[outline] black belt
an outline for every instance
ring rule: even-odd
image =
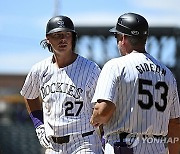
[[[68,143],[70,139],[70,135],[66,135],[68,136],[56,137],[52,136],[52,139],[54,143],[63,144],[64,143]],[[82,134],[82,137],[85,137],[93,134],[94,130],[93,131],[87,132]]]
[[[119,134],[119,136],[120,142],[124,142],[124,140],[127,136],[128,134],[129,136],[129,133],[123,132]]]
[[[120,142],[124,142],[124,140],[127,136],[127,135],[131,134],[129,133],[123,132],[119,134],[119,136]],[[153,135],[152,137],[159,139],[161,139],[165,138],[165,136],[159,135]],[[152,136],[146,135],[142,135],[143,138],[147,137],[151,137]],[[135,138],[135,135],[134,136]]]

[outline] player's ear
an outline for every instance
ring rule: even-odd
[[[123,33],[122,35],[122,39],[121,43],[124,44],[125,44],[126,40],[126,37]]]
[[[49,37],[47,36],[46,38],[46,42],[49,44],[50,44]]]

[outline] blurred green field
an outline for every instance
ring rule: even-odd
[[[0,102],[0,150],[0,154],[39,154],[44,153],[42,149],[36,136],[34,127],[31,120],[30,120],[26,110],[25,105],[21,103],[19,104],[14,104],[4,103]]]

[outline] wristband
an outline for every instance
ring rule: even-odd
[[[35,128],[36,128],[41,125],[43,124],[43,114],[42,110],[37,110],[30,113],[30,118],[31,118]]]

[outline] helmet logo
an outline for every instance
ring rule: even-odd
[[[139,32],[137,31],[131,31],[131,34],[135,35],[139,35]]]
[[[65,21],[60,20],[58,22],[57,20],[57,24],[60,26],[58,27],[65,27],[64,22]]]

